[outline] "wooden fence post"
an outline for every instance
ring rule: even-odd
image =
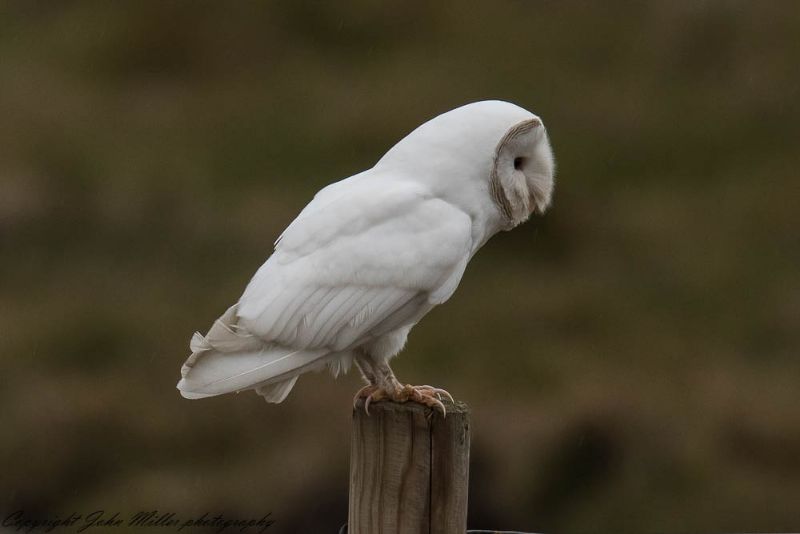
[[[348,534],[465,534],[466,528],[470,435],[468,407],[463,403],[447,404],[447,417],[413,402],[401,404],[383,401],[370,405],[370,415],[366,415],[361,400],[353,413],[351,449]]]

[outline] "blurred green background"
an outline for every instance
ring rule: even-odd
[[[553,210],[546,216],[495,238],[476,256],[454,297],[420,323],[394,367],[402,381],[442,385],[474,409],[469,527],[564,532],[766,531],[800,529],[800,109],[800,4],[793,2],[347,2],[5,2],[0,5],[0,286],[0,433],[0,510],[42,515],[79,510],[222,512],[249,518],[273,511],[274,533],[333,532],[346,520],[350,401],[360,382],[356,372],[334,381],[327,375],[304,376],[284,405],[268,405],[253,393],[189,402],[174,389],[192,332],[206,329],[239,295],[278,235],[320,187],[371,166],[391,145],[420,123],[458,105],[486,98],[510,99],[543,117],[560,166]]]

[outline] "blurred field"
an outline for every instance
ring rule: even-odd
[[[560,532],[786,531],[800,528],[800,145],[800,9],[795,2],[445,2],[336,3],[288,1],[263,3],[161,2],[4,2],[0,7],[0,362],[2,373],[0,512],[51,513],[99,509],[221,512],[250,518],[272,510],[276,533],[335,532],[346,518],[350,402],[358,377],[304,376],[285,404],[272,407],[251,393],[190,403],[174,390],[191,332],[204,329],[235,300],[281,231],[319,188],[372,165],[391,145],[424,120],[463,103],[486,98],[511,99],[544,117],[560,165],[554,207],[547,216],[491,241],[474,260],[454,298],[417,326],[394,369],[402,380],[443,386],[474,408],[470,527]]]

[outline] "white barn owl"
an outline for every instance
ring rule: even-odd
[[[355,362],[367,384],[356,396],[369,402],[384,399],[419,402],[444,411],[441,395],[450,395],[438,388],[400,384],[388,363],[404,347],[410,329],[434,307],[447,301],[458,286],[469,260],[486,241],[497,232],[514,228],[534,213],[541,214],[550,206],[554,183],[554,159],[544,124],[537,116],[516,105],[500,101],[483,101],[462,106],[427,121],[396,144],[370,169],[322,188],[277,240],[272,254],[253,276],[240,299],[217,320],[205,336],[196,333],[189,344],[192,352],[182,368],[178,388],[184,397],[193,399],[252,389],[271,403],[284,401],[301,374],[328,367],[335,376]]]

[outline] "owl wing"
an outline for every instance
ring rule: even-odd
[[[451,295],[463,273],[471,246],[471,221],[465,213],[415,186],[386,180],[365,180],[356,175],[351,183],[340,182],[321,191],[279,238],[275,252],[254,276],[239,302],[238,316],[242,325],[262,339],[296,348],[341,351],[369,336],[378,325],[392,325],[392,316],[413,301],[421,306],[443,302],[441,289],[452,285]]]
[[[185,366],[180,388],[185,396],[199,397],[253,388],[273,402],[281,402],[299,374],[372,338],[418,321],[431,307],[446,300],[456,288],[469,258],[472,243],[470,219],[465,213],[415,185],[373,177],[368,180],[364,173],[324,188],[279,237],[273,254],[257,272],[237,304],[215,323],[217,338],[195,336],[192,355]],[[280,387],[264,388],[276,382]]]

